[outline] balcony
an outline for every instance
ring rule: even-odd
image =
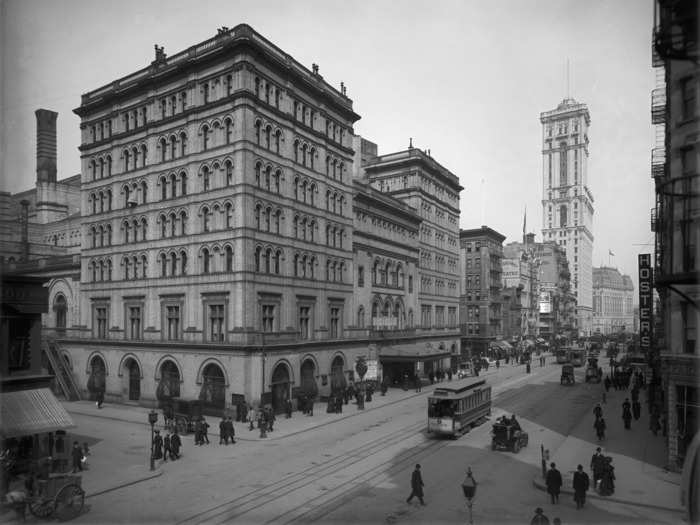
[[[657,147],[652,149],[651,156],[651,165],[652,177],[656,179],[665,177],[666,173],[666,151],[665,147]]]
[[[653,125],[661,124],[665,124],[666,120],[666,107],[667,99],[665,86],[652,90],[651,97],[651,120]]]

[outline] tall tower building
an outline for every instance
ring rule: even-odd
[[[567,97],[553,110],[541,113],[543,145],[543,194],[542,198],[543,212],[543,241],[554,242],[565,249],[572,276],[573,291],[577,301],[578,334],[587,335],[591,334],[592,318],[592,258],[593,240],[592,227],[594,210],[593,206],[594,200],[589,187],[587,170],[588,162],[588,132],[590,117],[587,106]]]

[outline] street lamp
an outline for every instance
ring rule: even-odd
[[[151,441],[150,464],[150,470],[153,471],[155,470],[154,447],[154,426],[158,418],[158,414],[155,410],[151,410],[148,415],[148,421],[151,426]]]
[[[470,467],[468,467],[466,477],[462,485],[463,492],[465,497],[467,501],[467,505],[469,509],[469,523],[473,525],[472,507],[473,501],[472,501],[475,495],[477,484],[473,477],[472,472]]]

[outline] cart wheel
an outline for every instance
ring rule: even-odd
[[[63,486],[55,497],[55,516],[61,521],[69,520],[78,516],[82,511],[84,503],[85,493],[79,485],[75,484],[71,484]]]
[[[176,420],[176,424],[177,430],[179,434],[183,435],[187,434],[188,430],[188,423],[185,417],[177,417]]]
[[[520,448],[520,442],[516,440],[514,444],[513,445],[513,451],[516,455],[519,452]]]
[[[32,499],[29,503],[29,509],[31,514],[39,518],[46,518],[50,516],[54,511],[54,500],[41,497],[36,499]]]

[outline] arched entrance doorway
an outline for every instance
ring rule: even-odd
[[[159,401],[161,407],[173,398],[180,396],[180,386],[181,380],[178,368],[173,361],[168,360],[161,365],[160,374],[160,379],[156,391],[156,397]]]
[[[275,368],[272,375],[271,385],[272,393],[272,407],[276,414],[283,412],[287,401],[290,396],[290,376],[288,367],[284,363],[280,363]]]
[[[55,296],[53,308],[55,313],[55,326],[57,330],[64,331],[66,327],[67,319],[67,303],[64,295],[60,293]]]
[[[103,359],[99,356],[94,356],[90,362],[90,375],[88,379],[87,388],[90,395],[90,399],[92,400],[96,399],[98,393],[104,393],[106,388],[106,367]]]
[[[225,379],[223,372],[217,364],[211,363],[205,367],[202,373],[202,386],[200,392],[199,398],[203,403],[203,409],[207,414],[221,416],[225,407],[225,392],[226,388]]]
[[[318,388],[315,377],[316,373],[315,364],[312,359],[307,359],[302,363],[300,374],[301,386],[300,391],[314,399],[318,393]]]
[[[124,365],[124,371],[128,381],[128,399],[131,401],[138,401],[140,397],[141,370],[136,360],[130,357]]]
[[[336,356],[333,360],[331,366],[331,394],[342,395],[347,386],[347,381],[344,374],[344,359],[340,356]]]

